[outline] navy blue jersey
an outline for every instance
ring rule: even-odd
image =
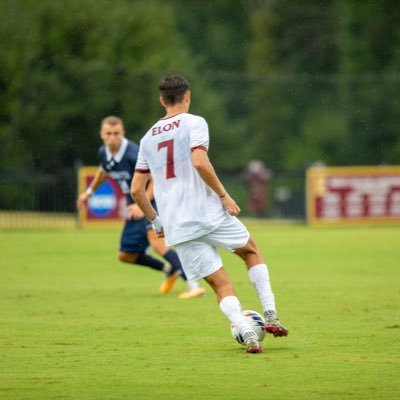
[[[99,155],[100,165],[103,170],[118,183],[122,191],[126,196],[128,205],[134,203],[130,194],[131,181],[132,181],[138,154],[139,146],[123,137],[119,151],[113,156],[104,145],[99,148]]]

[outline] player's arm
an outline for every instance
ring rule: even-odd
[[[143,212],[145,216],[152,224],[153,229],[156,233],[159,238],[164,236],[162,227],[161,222],[158,217],[156,211],[153,207],[149,199],[148,194],[146,191],[149,180],[151,178],[149,173],[145,173],[136,171],[133,178],[131,186],[131,195],[135,202],[138,206]]]
[[[219,197],[223,206],[229,214],[235,216],[239,214],[241,210],[234,200],[230,197],[217,175],[210,161],[207,152],[203,149],[199,148],[192,151],[192,158],[193,164],[200,176],[203,180]]]
[[[147,197],[148,197],[151,202],[154,198],[154,193],[153,186],[154,188],[153,182],[153,180],[150,174],[146,190]]]
[[[100,185],[106,181],[108,177],[107,173],[101,168],[99,168],[94,178],[88,188],[78,196],[77,203],[77,207],[80,208],[87,204],[90,197],[97,189]]]
[[[144,213],[136,203],[134,203],[129,206],[128,207],[128,219],[134,219],[136,220],[144,218]],[[151,177],[152,176],[149,176],[149,180],[146,189],[146,194],[150,201],[153,200],[154,196],[153,189],[153,181]]]

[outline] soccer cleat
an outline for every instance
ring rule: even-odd
[[[177,279],[179,278],[180,274],[179,272],[173,272],[172,274],[168,275],[167,276],[165,281],[161,284],[160,289],[160,293],[163,294],[167,294],[172,290]]]
[[[200,287],[196,288],[192,288],[187,291],[183,293],[178,296],[181,299],[188,299],[203,296],[206,292],[206,290],[204,288]]]
[[[263,350],[259,341],[253,338],[249,338],[245,343],[246,347],[246,353],[262,353],[263,351]]]
[[[275,311],[269,310],[264,313],[265,317],[265,321],[264,330],[268,333],[272,334],[276,337],[278,337],[287,336],[289,332],[287,328],[281,323]]]

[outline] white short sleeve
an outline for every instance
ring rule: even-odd
[[[150,171],[148,164],[143,151],[143,147],[142,144],[139,148],[138,156],[135,168],[135,171],[141,173],[149,173]]]
[[[193,119],[192,124],[190,131],[190,146],[192,150],[196,148],[202,148],[207,151],[209,146],[209,136],[208,125],[205,119],[201,117],[197,117]]]

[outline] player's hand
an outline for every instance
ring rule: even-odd
[[[77,208],[79,209],[87,205],[88,203],[89,197],[88,193],[84,192],[79,195],[79,196],[76,203]]]
[[[144,218],[144,214],[137,204],[132,204],[128,206],[128,217],[127,215],[128,220],[138,220]]]
[[[163,238],[164,236],[164,232],[163,228],[162,223],[157,214],[154,218],[155,219],[150,220],[152,227],[152,228],[156,234],[157,237],[159,238]]]
[[[227,193],[222,197],[220,199],[222,204],[227,213],[233,216],[236,216],[240,214],[241,210],[234,200],[230,197],[228,193]]]

